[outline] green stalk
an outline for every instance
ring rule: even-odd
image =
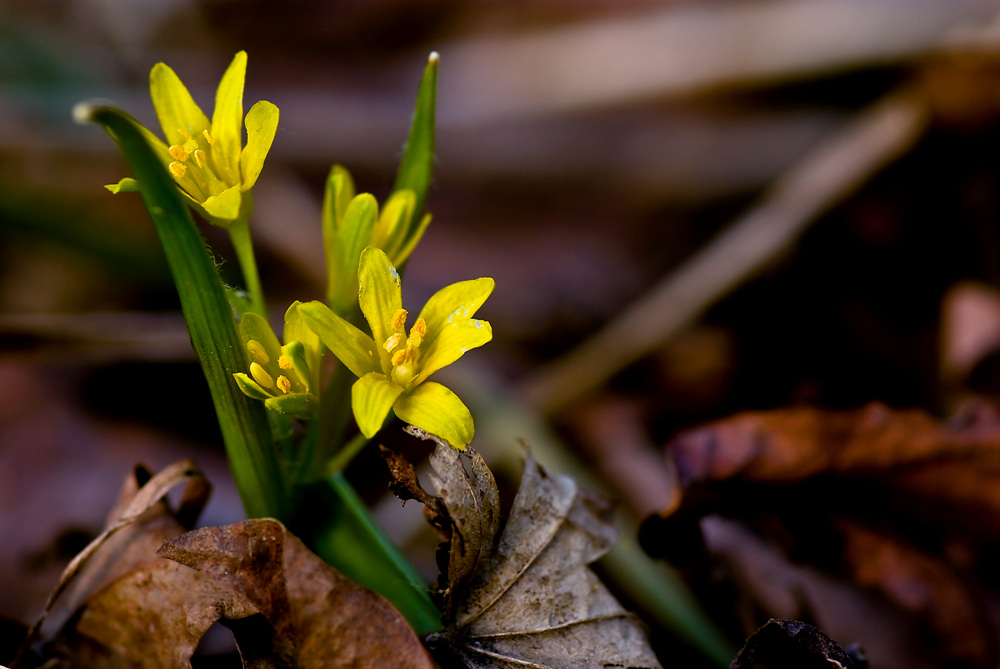
[[[264,299],[262,286],[260,281],[249,229],[248,218],[239,218],[227,227],[244,280],[245,287],[250,300],[250,310],[269,320]],[[249,198],[249,193],[244,196]]]
[[[141,195],[161,241],[178,293],[192,343],[209,386],[233,475],[248,517],[284,517],[288,516],[289,500],[283,469],[274,449],[271,431],[263,404],[244,395],[233,380],[233,373],[245,370],[246,362],[236,324],[215,263],[172,179],[142,136],[136,122],[123,112],[111,107],[83,104],[74,109],[74,118],[99,124],[118,142],[127,164],[139,184]],[[179,401],[177,411],[182,414],[185,406]]]
[[[307,543],[319,556],[346,576],[386,597],[408,621],[419,636],[441,629],[440,612],[430,597],[427,584],[374,521],[368,509],[343,474],[338,472],[320,483],[309,488],[301,510],[301,518],[295,523],[293,531],[305,539]]]

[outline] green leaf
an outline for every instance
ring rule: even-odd
[[[235,56],[222,78],[217,89],[211,127],[211,133],[214,143],[210,152],[216,169],[221,177],[229,184],[240,183],[240,171],[239,164],[242,144],[243,94],[247,62],[247,55],[245,51],[239,51]]]
[[[245,191],[254,186],[262,170],[263,165],[276,133],[279,119],[279,110],[275,105],[267,101],[259,101],[251,107],[246,116],[247,144],[242,150],[239,160],[242,184],[241,188]]]
[[[396,415],[403,421],[420,428],[445,440],[453,447],[462,450],[474,438],[474,426],[473,419],[469,410],[456,394],[446,387],[436,382],[424,382],[404,394],[395,402],[393,409]]]
[[[377,351],[378,347],[371,337],[335,313],[324,304],[318,301],[301,304],[299,309],[307,324],[319,337],[323,343],[355,376],[360,377],[370,372],[378,372],[382,371]]]
[[[150,88],[153,105],[167,141],[169,145],[183,145],[186,140],[182,132],[191,137],[200,136],[204,130],[209,129],[209,120],[195,102],[187,89],[171,68],[163,63],[157,63],[152,69],[150,75]]]
[[[419,218],[423,215],[427,195],[432,177],[435,141],[435,119],[437,76],[439,55],[435,52],[430,54],[419,89],[411,128],[402,160],[397,175],[393,191],[408,189],[413,191],[416,197],[414,216]]]
[[[232,375],[245,371],[244,349],[214,261],[196,227],[173,180],[144,138],[135,121],[119,110],[109,107],[84,105],[73,114],[101,125],[118,141],[128,166],[139,183],[144,202],[158,233],[174,279],[192,342],[209,386],[233,474],[247,513],[251,517],[282,517],[288,514],[288,497],[282,468],[274,448],[266,411],[262,403],[243,394]]]
[[[370,246],[362,252],[358,270],[359,287],[358,298],[362,312],[369,323],[383,369],[389,370],[390,353],[383,348],[384,343],[390,335],[395,334],[395,329],[391,328],[390,322],[394,315],[402,308],[401,297],[401,281],[398,273],[382,250]]]
[[[384,374],[372,372],[362,377],[352,386],[352,407],[355,418],[362,433],[368,438],[373,437],[381,428],[395,401],[403,391],[402,387],[388,380]]]

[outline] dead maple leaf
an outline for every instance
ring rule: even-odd
[[[62,596],[72,606],[58,633],[15,661],[12,668],[85,666],[91,669],[186,667],[203,634],[218,621],[233,632],[245,667],[370,667],[431,669],[436,666],[403,617],[384,598],[349,580],[313,554],[276,520],[262,519],[187,532],[177,519],[193,522],[206,493],[206,484],[194,464],[185,462],[169,467],[145,483],[142,475],[129,486],[107,530],[69,565],[51,600]],[[176,513],[161,499],[170,486],[190,480],[189,493]],[[114,544],[109,536],[127,537],[128,544]]]
[[[441,514],[434,521],[449,536],[448,557],[440,585],[446,630],[427,637],[427,644],[449,661],[476,669],[514,666],[548,668],[660,667],[640,622],[620,605],[586,565],[603,555],[613,544],[615,532],[607,502],[579,489],[571,478],[545,471],[527,452],[522,481],[503,531],[499,532],[498,494],[494,478],[480,455],[470,448],[461,453],[421,430],[411,430],[414,435],[437,442],[431,461],[436,497],[421,490],[414,476],[398,455],[386,454],[396,482],[394,489],[405,497],[423,501],[433,513]]]
[[[871,650],[873,666],[940,666],[949,662],[984,668],[997,666],[995,637],[1000,629],[1000,587],[989,558],[1000,545],[1000,417],[986,407],[943,424],[920,411],[898,411],[876,404],[852,411],[789,409],[738,415],[679,435],[667,448],[683,488],[681,504],[664,518],[653,517],[643,528],[643,543],[652,553],[687,563],[695,572],[724,558],[742,593],[771,615],[773,602],[798,600],[795,617],[814,616],[828,630],[832,620]],[[783,551],[788,577],[758,578],[763,563],[748,564],[752,552],[727,538],[726,524],[736,521]],[[907,636],[917,640],[907,657],[877,656],[880,638],[899,625],[898,613],[907,616]],[[868,597],[867,617],[847,614],[844,601]],[[842,594],[831,598],[831,589],[815,585],[828,577],[840,579]],[[707,552],[699,556],[692,546],[700,546],[704,535]],[[788,603],[778,615],[788,617]]]

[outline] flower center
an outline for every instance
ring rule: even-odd
[[[283,395],[290,392],[292,388],[291,380],[284,374],[278,374],[275,379],[263,366],[270,364],[270,358],[263,345],[256,340],[251,339],[246,342],[246,347],[253,360],[250,365],[250,372],[253,379],[266,391],[270,393],[276,389],[280,390]],[[286,371],[290,370],[292,366],[285,356],[279,356],[278,365],[279,369]]]
[[[411,384],[419,372],[419,364],[420,348],[427,331],[425,320],[420,318],[415,322],[404,342],[405,322],[407,312],[403,309],[399,309],[390,321],[390,325],[398,331],[386,338],[383,347],[391,356],[390,360],[392,367],[390,374],[392,381],[397,384],[406,387]]]
[[[169,147],[168,152],[174,160],[168,165],[168,169],[178,184],[197,200],[202,201],[227,189],[229,185],[224,180],[219,178],[212,166],[212,147],[215,142],[207,130],[203,130],[202,137],[206,149],[202,149],[197,140],[184,130],[177,129],[185,140],[181,145],[176,144]]]

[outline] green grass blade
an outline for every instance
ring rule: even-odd
[[[432,177],[435,141],[435,120],[437,76],[439,57],[437,52],[430,54],[419,89],[411,128],[404,153],[394,186],[394,190],[411,189],[417,197],[413,220],[419,221],[423,214],[427,195]]]
[[[171,177],[143,138],[136,122],[116,108],[83,104],[73,111],[77,119],[98,123],[118,142],[131,172],[140,184],[141,194],[161,241],[178,293],[190,336],[210,389],[234,477],[248,516],[281,518],[286,515],[288,500],[283,472],[275,451],[264,405],[243,395],[231,375],[246,370],[241,341],[214,261]],[[177,412],[182,415],[184,408],[182,395],[178,399]]]

